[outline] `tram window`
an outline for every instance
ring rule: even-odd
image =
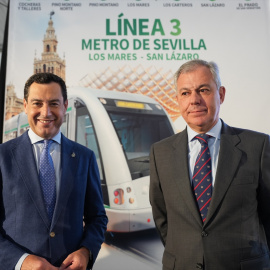
[[[85,107],[77,109],[76,134],[76,141],[81,144],[92,150],[95,154],[99,170],[101,180],[104,180],[103,174],[102,165],[100,154],[96,137],[92,122],[90,118],[88,113],[86,111],[88,110]]]
[[[123,149],[125,153],[131,174],[133,179],[149,175],[149,155],[150,149],[152,144],[156,142],[172,135],[173,131],[169,122],[166,116],[158,115],[148,115],[132,113],[122,112],[109,112],[110,117],[117,133]]]

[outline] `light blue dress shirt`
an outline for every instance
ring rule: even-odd
[[[54,164],[55,173],[56,177],[56,194],[58,194],[60,185],[61,169],[60,163],[61,161],[61,132],[59,131],[57,135],[52,138],[53,142],[49,150]],[[35,157],[37,168],[38,173],[39,171],[39,163],[40,155],[43,149],[43,142],[39,142],[44,140],[44,138],[40,137],[36,134],[35,134],[30,128],[28,133],[31,143],[32,143],[33,151]]]
[[[214,187],[215,182],[215,178],[217,169],[219,153],[220,145],[220,137],[222,124],[220,118],[217,123],[210,131],[209,131],[205,133],[211,136],[208,141],[208,146],[210,150],[211,157],[212,179],[212,186]],[[193,172],[196,160],[201,148],[201,143],[197,140],[193,140],[193,139],[198,133],[193,130],[188,126],[187,125],[188,141],[188,152],[189,168],[189,172],[191,184],[192,184],[192,182]]]
[[[57,135],[52,138],[53,142],[49,150],[50,150],[50,154],[52,158],[54,165],[56,180],[56,196],[58,195],[60,186],[61,168],[61,132],[59,131]],[[43,143],[39,141],[44,141],[44,138],[40,137],[36,134],[30,129],[29,129],[28,133],[32,146],[38,173],[39,171],[39,165],[40,155],[42,151],[43,147]],[[20,259],[16,265],[14,270],[20,270],[23,262],[25,258],[30,254],[26,253],[20,258]],[[36,180],[39,181],[39,179]]]

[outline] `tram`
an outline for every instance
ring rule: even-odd
[[[153,228],[154,224],[149,198],[149,156],[150,148],[153,143],[163,139],[175,133],[171,120],[160,104],[147,96],[113,91],[100,90],[78,87],[68,89],[68,108],[60,131],[67,137],[93,150],[96,156],[100,175],[104,204],[109,221],[107,230],[114,232],[133,232]],[[25,112],[5,121],[4,141],[17,137],[27,130],[29,126]]]

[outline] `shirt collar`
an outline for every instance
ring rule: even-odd
[[[34,144],[42,140],[43,140],[45,139],[39,136],[35,133],[34,133],[32,129],[30,128],[28,132],[28,135],[32,144]],[[61,144],[61,132],[59,129],[59,132],[51,139],[54,141],[58,143],[59,144]]]
[[[218,139],[220,139],[221,129],[222,127],[222,123],[220,119],[219,119],[215,126],[209,131],[205,133],[207,134]],[[188,140],[190,143],[193,139],[198,133],[193,130],[188,126],[187,125]]]

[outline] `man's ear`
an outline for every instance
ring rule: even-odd
[[[222,104],[224,102],[225,98],[226,90],[224,86],[221,86],[219,89],[220,100],[220,104]]]
[[[64,103],[65,110],[67,110],[68,106],[68,101],[67,99]]]
[[[24,106],[24,110],[27,115],[27,105],[28,105],[26,100],[25,99],[23,100]]]

